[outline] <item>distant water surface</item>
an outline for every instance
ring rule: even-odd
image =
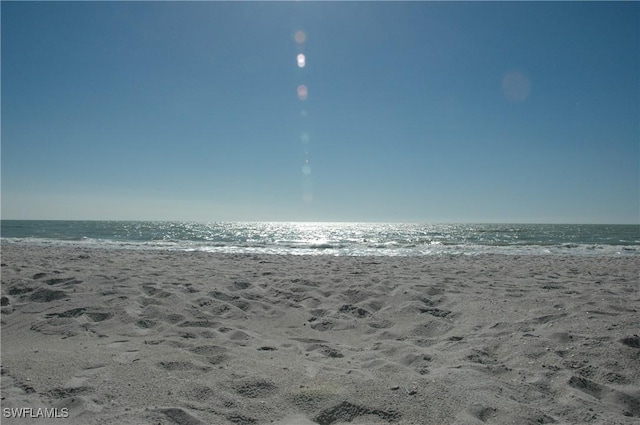
[[[640,255],[640,225],[469,224],[347,223],[230,222],[199,223],[187,222],[97,221],[38,221],[2,220],[0,233],[3,243],[24,243],[44,245],[71,245],[100,248],[152,249],[236,253],[261,253],[272,254],[413,256],[417,255],[502,253],[507,254],[634,255]]]

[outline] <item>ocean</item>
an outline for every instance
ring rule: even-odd
[[[398,256],[504,254],[523,255],[566,255],[629,256],[640,255],[640,225],[513,224],[422,224],[400,223],[314,223],[292,222],[219,222],[205,223],[183,222],[109,221],[73,221],[1,220],[0,236],[2,243],[14,243],[50,246],[73,246],[110,249],[143,249],[240,253],[352,256]]]

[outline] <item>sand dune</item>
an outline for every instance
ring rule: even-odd
[[[259,424],[544,424],[637,424],[640,420],[640,258],[630,257],[477,256],[389,257],[360,257],[233,255],[181,252],[36,247],[2,245],[2,408],[56,408],[69,413],[67,419],[2,418],[3,424]]]

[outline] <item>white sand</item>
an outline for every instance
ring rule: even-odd
[[[640,420],[640,257],[596,257],[508,256],[386,258],[382,257],[313,257],[47,248],[2,245],[2,408],[68,408],[68,419],[2,419],[3,424],[322,424],[638,424]]]

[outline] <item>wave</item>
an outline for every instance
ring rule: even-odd
[[[600,255],[636,255],[640,253],[640,226],[563,225],[451,224],[436,225],[373,223],[191,223],[169,222],[82,222],[14,221],[2,220],[2,243],[57,244],[75,244],[86,247],[107,248],[183,250],[199,250],[213,252],[296,254],[317,255],[421,255],[490,253]]]
[[[382,244],[313,242],[281,242],[276,244],[254,241],[247,243],[230,243],[184,240],[161,240],[147,241],[117,240],[93,238],[83,238],[78,240],[41,238],[9,238],[1,237],[0,241],[4,244],[22,244],[46,246],[72,246],[97,249],[163,250],[168,251],[198,251],[216,253],[253,254],[308,255],[362,256],[408,256],[497,254],[516,255],[572,255],[585,256],[594,255],[601,256],[640,255],[640,246],[585,244],[570,243],[560,244],[511,244],[435,243],[417,245],[413,244],[386,243]]]

